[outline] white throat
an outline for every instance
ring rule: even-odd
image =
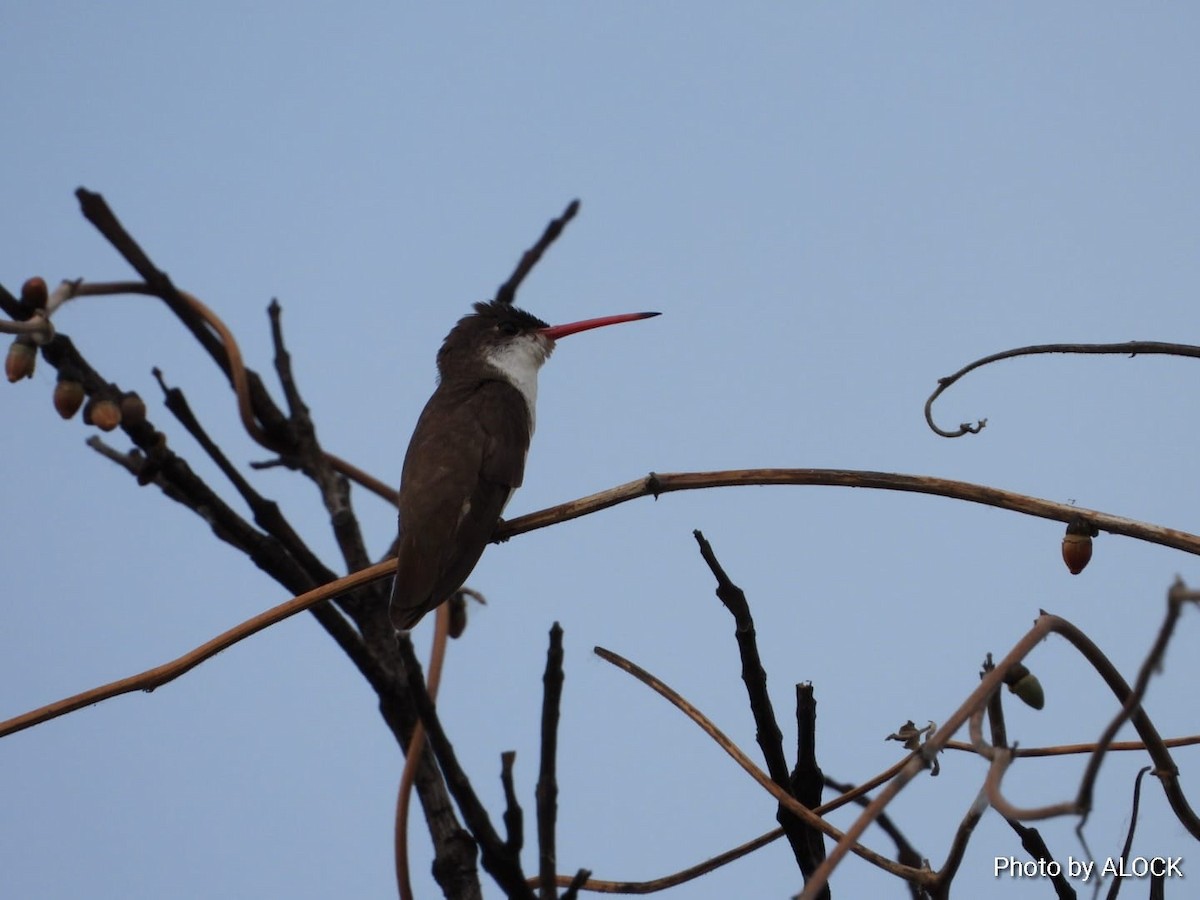
[[[535,429],[537,391],[539,370],[549,356],[552,346],[545,338],[535,334],[527,334],[488,349],[485,360],[522,394],[528,409],[531,435]]]

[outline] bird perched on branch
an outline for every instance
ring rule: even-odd
[[[399,527],[398,564],[390,604],[390,618],[396,629],[409,629],[461,587],[482,555],[512,494],[522,484],[525,462],[534,429],[538,371],[551,354],[558,339],[588,329],[652,317],[659,313],[630,313],[553,326],[501,300],[475,304],[474,312],[462,318],[447,336],[437,356],[439,384],[420,415],[405,457],[399,494]]]

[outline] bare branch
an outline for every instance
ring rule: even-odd
[[[703,558],[717,582],[716,595],[734,618],[736,639],[742,666],[742,675],[756,727],[756,737],[772,781],[783,790],[793,793],[782,743],[782,737],[767,688],[767,676],[758,651],[754,621],[744,592],[731,581],[716,557],[710,544],[698,529],[693,534]],[[824,857],[824,847],[819,832],[815,833],[780,805],[776,817],[787,836],[797,863],[806,880]],[[818,805],[822,781],[817,775],[816,802],[804,804],[810,807]]]
[[[1121,870],[1123,871],[1130,854],[1138,820],[1142,782],[1145,775],[1151,771],[1151,767],[1144,767],[1136,774],[1129,820],[1129,826],[1120,856],[1121,862]],[[1123,878],[1115,877],[1107,894],[1106,900],[1116,900]]]
[[[1200,554],[1200,536],[1186,532],[972,483],[932,477],[856,470],[788,468],[784,469],[750,469],[668,474],[655,473],[598,493],[510,520],[496,531],[493,540],[500,543],[514,536],[593,513],[637,498],[679,491],[754,485],[839,486],[931,494],[985,505],[1067,523],[1073,516],[1082,514],[1100,530],[1170,547],[1194,554]]]
[[[557,859],[556,848],[557,784],[556,778],[558,731],[562,691],[564,679],[563,664],[562,628],[556,621],[550,631],[550,640],[543,680],[543,699],[541,725],[541,752],[539,774],[536,790],[540,893],[542,900],[554,900]]]
[[[1073,354],[1118,354],[1132,357],[1139,355],[1167,355],[1200,358],[1200,347],[1173,343],[1145,341],[1132,341],[1120,343],[1100,344],[1061,343],[1028,346],[996,353],[972,362],[952,375],[938,379],[938,386],[925,403],[925,417],[930,429],[942,437],[951,438],[978,433],[986,426],[987,420],[983,418],[973,425],[963,422],[956,431],[945,431],[934,423],[932,416],[932,407],[937,398],[947,389],[971,371],[1001,360],[1023,356],[1054,353]]]
[[[409,675],[409,685],[413,700],[449,789],[472,835],[479,846],[483,866],[511,899],[534,900],[534,896],[522,873],[519,858],[496,832],[485,809],[475,793],[441,725],[439,717],[420,676],[420,667],[409,641],[400,641],[397,647],[401,661]]]
[[[307,592],[262,613],[221,634],[202,645],[172,661],[137,674],[64,699],[0,723],[0,738],[116,696],[136,691],[152,691],[182,675],[209,658],[257,632],[307,609],[318,603],[393,573],[396,562],[392,560],[373,566]]]
[[[802,805],[785,790],[777,785],[748,758],[745,753],[696,708],[671,688],[635,664],[615,653],[602,647],[594,647],[594,653],[637,678],[673,704],[704,731],[756,781],[782,805],[807,824],[840,841],[845,841],[843,833],[822,818],[819,813]],[[927,885],[931,882],[932,873],[927,870],[902,866],[859,844],[855,841],[847,844],[846,850],[851,851],[885,871],[909,881]]]
[[[524,253],[516,268],[507,281],[503,283],[497,291],[494,300],[499,303],[510,304],[514,302],[516,292],[525,278],[539,261],[544,253],[559,236],[565,227],[576,215],[580,207],[579,199],[574,199],[568,205],[562,215],[552,220],[536,243]]]

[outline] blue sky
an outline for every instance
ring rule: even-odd
[[[296,366],[326,447],[394,483],[414,420],[433,386],[436,347],[471,302],[489,297],[546,221],[579,196],[583,212],[520,292],[520,303],[548,321],[657,308],[662,318],[565,340],[542,375],[537,435],[511,517],[655,472],[771,466],[863,468],[963,479],[1195,531],[1193,362],[1166,358],[1039,358],[1000,363],[950,390],[936,410],[943,425],[987,416],[984,435],[946,442],[925,427],[921,405],[939,377],[988,352],[1045,341],[1194,340],[1200,279],[1196,11],[1184,5],[569,4],[537,5],[10,3],[0,13],[0,109],[6,129],[0,281],[14,291],[26,277],[120,279],[130,271],[76,211],[75,187],[100,191],[162,269],[226,318],[250,363],[271,380],[266,304],[278,296]],[[680,690],[750,752],[756,749],[730,626],[690,533],[700,527],[751,599],[786,741],[793,683],[812,680],[819,705],[818,751],[828,775],[862,781],[897,759],[884,737],[906,720],[943,720],[972,689],[984,653],[1004,654],[1043,607],[1077,622],[1132,676],[1156,632],[1171,579],[1200,583],[1200,569],[1182,553],[1102,535],[1087,572],[1072,579],[1058,557],[1061,525],[943,499],[821,488],[747,488],[646,499],[490,549],[470,580],[490,601],[449,659],[441,709],[468,771],[498,816],[500,751],[515,748],[521,797],[532,812],[545,633],[556,619],[566,630],[559,860],[606,878],[651,879],[771,829],[774,804],[677,712],[589,652],[598,643],[630,657]],[[390,824],[400,759],[367,687],[314,622],[304,616],[254,638],[152,695],[129,696],[0,741],[0,886],[12,897],[392,896]],[[87,429],[52,413],[53,373],[5,390],[0,448],[11,464],[3,526],[6,626],[0,633],[0,716],[6,716],[171,658],[286,595],[191,516],[86,449]],[[264,455],[242,432],[218,374],[160,305],[141,297],[73,303],[55,321],[108,377],[142,394],[178,451],[218,486],[222,481],[160,405],[150,368],[160,366],[241,466]],[[1009,735],[1027,746],[1095,739],[1115,707],[1080,660],[1051,640],[1030,661],[1049,695],[1042,714],[1010,707]],[[941,776],[911,784],[891,812],[935,867],[983,777],[978,759],[946,756]],[[1147,705],[1164,735],[1191,734],[1199,617],[1186,615]],[[799,888],[790,852],[780,844],[674,893],[676,897],[787,896]],[[1108,760],[1087,836],[1097,857],[1118,850],[1138,757]],[[1024,852],[992,813],[980,824],[957,884],[973,897],[1008,897],[1029,888],[991,879],[991,857]],[[254,477],[331,565],[339,558],[312,487],[275,469]],[[1019,762],[1005,782],[1018,802],[1061,800],[1074,790],[1079,761]],[[1193,845],[1148,783],[1135,853],[1188,856]],[[359,491],[356,509],[376,555],[392,540],[394,511]],[[854,860],[834,880],[841,896],[868,896],[887,883]],[[1061,820],[1042,829],[1059,858],[1084,853]],[[418,838],[415,868],[428,870],[428,846]]]

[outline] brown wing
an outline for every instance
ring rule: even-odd
[[[464,583],[486,547],[508,498],[521,483],[530,436],[529,417],[522,395],[506,382],[488,381],[466,391],[440,386],[425,407],[410,443],[403,470],[399,503],[400,536],[397,573],[390,607],[393,624],[398,628],[412,628],[426,612],[441,604]]]

